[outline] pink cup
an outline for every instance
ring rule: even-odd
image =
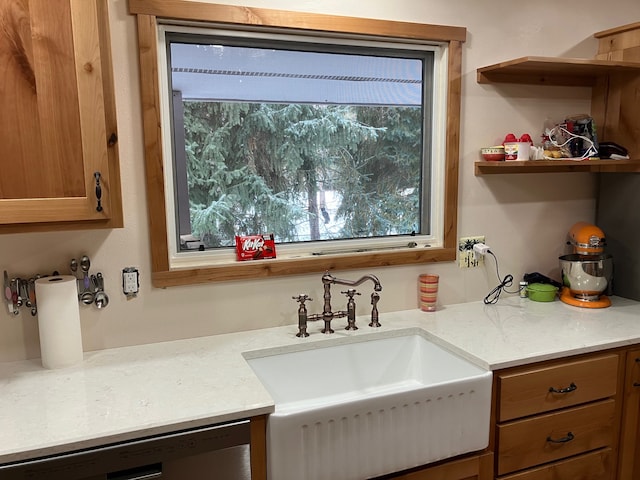
[[[420,274],[418,280],[418,293],[419,307],[422,311],[426,311],[428,312],[436,310],[437,295],[438,289],[439,276],[435,274]]]

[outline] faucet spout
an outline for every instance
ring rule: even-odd
[[[358,286],[368,280],[372,281],[374,285],[374,291],[378,292],[383,290],[381,284],[379,280],[376,276],[371,274],[367,274],[363,276],[359,279],[354,281],[339,279],[331,275],[326,271],[322,278],[322,282],[326,285],[331,284],[336,284],[348,286]]]

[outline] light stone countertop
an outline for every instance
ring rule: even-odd
[[[477,302],[445,306],[433,314],[414,310],[379,314],[382,328],[370,329],[367,318],[358,318],[359,330],[350,333],[341,329],[346,319],[334,320],[335,335],[320,334],[321,322],[309,323],[310,338],[295,338],[296,325],[129,347],[86,352],[82,364],[58,370],[43,370],[40,360],[0,363],[0,464],[18,461],[152,435],[266,414],[274,411],[274,402],[244,359],[250,357],[350,341],[354,337],[398,335],[407,329],[420,329],[427,337],[484,368],[493,370],[545,360],[640,343],[640,302],[614,297],[612,307],[604,309],[585,309],[566,305],[560,302],[540,303],[514,297],[501,299],[495,306]]]

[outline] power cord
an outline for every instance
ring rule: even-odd
[[[562,126],[559,125],[546,132],[552,144],[557,147],[561,148],[565,146],[575,139],[580,139],[588,143],[588,149],[579,157],[575,160],[582,160],[598,154],[595,144],[590,138],[572,133]],[[558,143],[557,137],[563,135],[567,140],[562,143]]]
[[[502,292],[510,294],[515,294],[519,293],[520,289],[513,291],[507,290],[507,288],[512,286],[513,282],[513,277],[510,273],[501,279],[498,263],[498,259],[488,246],[483,243],[474,244],[473,249],[476,255],[481,255],[490,254],[494,259],[497,277],[500,283],[484,297],[484,304],[493,304],[497,303]]]

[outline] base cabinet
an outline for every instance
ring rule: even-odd
[[[481,454],[456,460],[448,461],[445,463],[405,473],[384,477],[385,479],[404,480],[493,480],[493,452],[487,452]]]
[[[624,398],[621,433],[620,440],[620,456],[618,474],[618,480],[635,480],[640,479],[640,349],[636,349],[628,352],[626,355],[626,369],[624,387]]]
[[[531,469],[525,472],[515,474],[506,476],[500,478],[504,480],[552,480],[569,479],[592,480],[611,480],[613,453],[611,448],[606,448],[598,451],[574,457],[548,465]]]
[[[267,419],[266,415],[251,417],[250,428],[250,467],[252,480],[267,480],[267,452],[266,441]]]
[[[496,461],[495,466],[496,478],[500,480],[615,480],[620,412],[619,378],[624,368],[620,352],[596,354],[505,370],[496,374],[496,416],[495,443]]]

